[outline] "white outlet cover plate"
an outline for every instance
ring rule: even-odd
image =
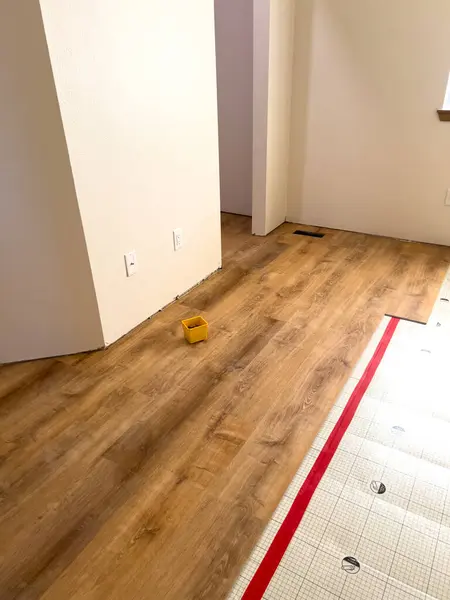
[[[134,249],[133,251],[129,252],[124,255],[127,277],[131,277],[133,275],[137,272],[137,261],[136,252]]]
[[[174,250],[177,251],[182,248],[183,242],[183,238],[182,231],[181,227],[173,230],[173,238]]]

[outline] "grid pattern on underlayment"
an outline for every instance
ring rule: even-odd
[[[450,600],[450,393],[446,366],[450,363],[450,275],[447,275],[427,326],[404,321],[400,322],[371,383],[332,461],[321,481],[295,534],[264,595],[266,600]],[[328,417],[229,596],[227,600],[240,600],[307,476],[371,358],[389,322],[389,318],[385,317]]]

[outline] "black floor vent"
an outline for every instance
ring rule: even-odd
[[[321,233],[305,231],[301,230],[297,230],[293,232],[296,235],[300,235],[318,238],[323,238],[325,234]]]

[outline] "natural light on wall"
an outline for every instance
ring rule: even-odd
[[[445,98],[443,108],[445,110],[450,110],[450,75],[449,73],[449,78],[448,80]]]

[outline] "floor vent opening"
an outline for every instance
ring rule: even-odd
[[[300,235],[318,238],[323,238],[325,234],[323,233],[312,232],[308,231],[301,230],[297,230],[293,232],[296,235]]]

